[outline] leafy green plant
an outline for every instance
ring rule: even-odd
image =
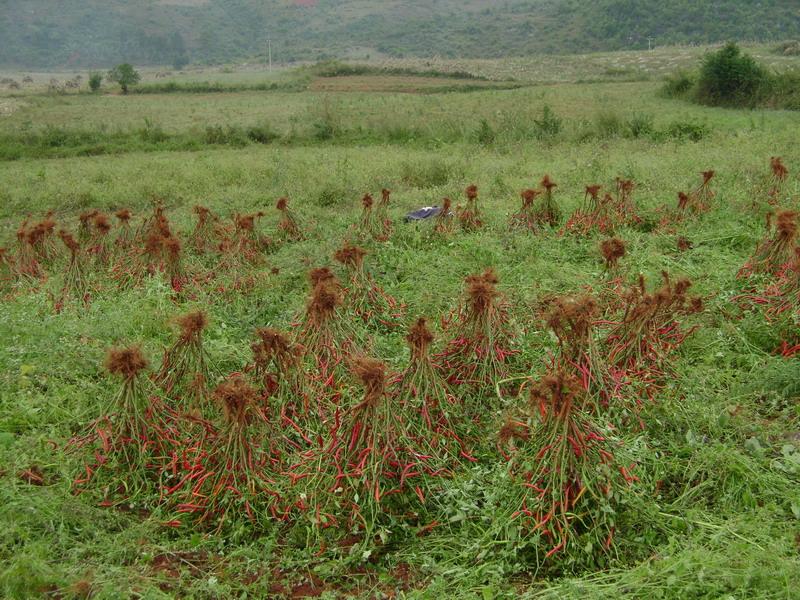
[[[122,63],[109,71],[106,77],[109,81],[114,82],[120,85],[123,94],[127,94],[130,86],[137,84],[141,80],[141,76],[130,63]]]
[[[550,140],[556,137],[562,131],[563,123],[562,119],[557,116],[548,104],[545,104],[542,109],[541,118],[533,120],[534,132],[537,139],[542,140]]]
[[[89,77],[88,84],[91,91],[94,92],[98,92],[102,84],[103,76],[100,72],[90,72]]]

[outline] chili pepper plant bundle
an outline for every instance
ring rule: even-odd
[[[457,210],[457,216],[462,229],[467,232],[476,230],[482,227],[483,223],[482,218],[482,212],[479,207],[477,202],[478,196],[478,189],[475,184],[471,184],[466,188],[465,193],[467,201],[465,206]]]
[[[525,189],[520,194],[522,201],[521,207],[517,212],[512,214],[509,221],[510,227],[514,229],[524,229],[534,232],[538,230],[538,223],[535,210],[534,202],[537,196],[541,195],[541,191],[533,189]]]
[[[617,443],[610,438],[610,428],[601,426],[592,410],[590,399],[577,379],[562,372],[547,375],[531,386],[527,409],[517,420],[507,423],[501,431],[501,444],[510,458],[509,467],[517,492],[512,515],[529,535],[537,535],[546,549],[545,559],[568,550],[571,541],[579,542],[581,548],[590,540],[593,547],[608,550],[612,545],[615,526],[613,504],[622,492],[637,479],[615,455]]]
[[[698,187],[689,194],[689,209],[696,214],[706,212],[711,209],[711,205],[716,194],[710,187],[710,183],[715,175],[715,170],[709,170],[701,173],[702,177],[702,181]]]
[[[378,222],[374,208],[374,201],[373,197],[370,193],[366,193],[361,200],[362,210],[357,227],[358,233],[361,238],[367,238],[376,239],[381,235],[382,229],[382,224]]]
[[[108,494],[120,494],[123,499],[130,498],[149,486],[154,474],[159,472],[165,458],[176,443],[177,438],[173,414],[168,411],[157,395],[149,393],[147,379],[142,375],[148,364],[138,345],[124,348],[113,348],[108,351],[105,362],[106,370],[123,381],[120,389],[107,403],[102,415],[88,426],[85,431],[68,441],[68,449],[73,450],[91,446],[94,451],[93,462],[86,465],[82,474],[74,480],[74,486],[77,493],[82,492],[95,477],[98,472],[111,473],[114,479],[107,489]]]
[[[303,357],[304,349],[288,335],[274,328],[260,328],[256,330],[257,340],[251,344],[254,359],[252,370],[256,379],[263,388],[275,415],[280,419],[284,441],[290,447],[296,450],[315,445],[320,445],[321,425],[328,417],[324,403],[319,402],[303,368]]]
[[[778,277],[789,267],[794,255],[794,246],[798,238],[798,212],[790,210],[783,210],[778,212],[774,220],[775,226],[773,231],[773,221],[771,213],[767,215],[767,228],[765,237],[758,245],[752,255],[738,273],[738,277],[747,277],[755,273],[767,273]]]
[[[43,220],[31,226],[27,232],[27,239],[39,263],[50,266],[59,254],[55,238],[55,231],[56,223],[49,212]]]
[[[599,304],[593,297],[587,294],[578,296],[564,296],[553,299],[545,319],[558,340],[558,350],[553,360],[551,370],[566,373],[577,380],[588,394],[588,398],[594,403],[594,410],[599,411],[601,406],[606,408],[624,398],[628,384],[625,371],[608,363],[596,327],[603,322],[599,318]]]
[[[544,190],[541,200],[537,206],[536,211],[536,220],[539,224],[546,225],[553,227],[557,226],[561,219],[561,209],[555,200],[553,191],[557,184],[546,174],[541,181],[540,185]]]
[[[378,241],[387,241],[391,236],[393,229],[392,222],[388,212],[389,208],[391,191],[385,188],[381,190],[381,198],[376,208],[375,215],[376,222],[380,228],[380,233],[377,237]]]
[[[79,244],[69,232],[61,230],[57,234],[69,252],[69,261],[65,270],[62,286],[55,301],[55,312],[60,312],[70,298],[77,299],[85,305],[89,301],[88,285],[86,280],[85,267],[82,250]]]
[[[451,200],[448,198],[443,198],[442,206],[435,218],[433,232],[438,235],[445,236],[450,234],[453,232],[455,225],[455,220],[451,210],[452,204]]]
[[[175,342],[164,351],[161,367],[154,379],[157,384],[164,389],[165,393],[177,401],[184,412],[202,408],[207,398],[207,390],[213,379],[213,371],[212,362],[203,345],[203,334],[208,324],[208,316],[202,309],[184,314],[175,320],[179,330],[179,335]]]
[[[45,277],[45,272],[38,258],[34,246],[35,240],[40,234],[36,228],[28,229],[28,220],[26,219],[17,230],[16,234],[17,242],[17,254],[14,263],[17,277],[26,280],[37,280]]]
[[[410,423],[416,422],[417,436],[425,446],[426,452],[444,465],[454,458],[462,456],[470,460],[475,460],[466,451],[465,444],[456,431],[454,424],[457,419],[452,418],[460,413],[460,404],[450,389],[434,362],[431,348],[435,337],[428,327],[426,318],[418,318],[410,328],[406,338],[410,352],[410,359],[407,368],[393,380],[392,387],[398,398],[398,402]]]
[[[114,215],[118,221],[117,233],[114,242],[116,248],[123,251],[129,249],[133,240],[133,232],[131,226],[131,220],[133,216],[132,212],[128,209],[123,208],[116,211]]]
[[[83,244],[89,243],[92,237],[92,222],[94,218],[98,213],[97,209],[89,211],[85,211],[79,214],[78,241]]]
[[[188,239],[188,245],[193,249],[196,254],[205,254],[208,250],[214,246],[215,234],[215,229],[214,225],[219,219],[206,207],[199,205],[195,205],[192,210],[196,218],[195,225]]]
[[[299,221],[293,210],[289,208],[287,198],[283,197],[278,199],[276,205],[276,209],[280,212],[281,216],[278,227],[282,234],[283,238],[289,241],[301,241],[304,237]]]
[[[109,235],[112,227],[108,216],[103,213],[98,212],[94,216],[92,220],[93,231],[88,252],[94,256],[97,267],[104,268],[108,265],[112,252],[112,247]]]
[[[346,357],[352,353],[356,335],[344,309],[343,289],[339,281],[327,267],[310,270],[311,294],[307,302],[305,312],[298,324],[296,340],[304,349],[306,360],[311,362],[313,376],[327,386],[331,385],[334,373]]]
[[[269,451],[270,424],[269,415],[258,407],[258,393],[241,374],[233,374],[214,390],[213,397],[221,409],[222,417],[219,426],[191,444],[188,448],[178,450],[164,472],[161,495],[172,504],[179,518],[173,522],[177,527],[184,516],[188,516],[196,527],[220,530],[243,519],[260,528],[265,528],[273,519],[283,519],[285,515],[281,496],[273,479],[280,467]]]
[[[492,389],[496,381],[507,376],[507,360],[517,352],[510,347],[512,337],[509,304],[496,287],[499,280],[492,269],[487,269],[484,273],[468,276],[465,281],[465,292],[460,308],[445,322],[445,329],[453,329],[453,335],[442,353],[437,355],[451,385],[468,385],[479,393]]]
[[[624,310],[622,315],[614,319],[605,341],[608,358],[611,363],[626,370],[630,378],[635,379],[645,385],[649,383],[648,395],[656,390],[658,381],[669,369],[669,359],[696,327],[683,328],[682,317],[701,312],[703,308],[702,298],[687,294],[692,283],[687,279],[679,279],[673,283],[666,272],[662,272],[662,286],[652,292],[648,292],[642,275],[637,286],[632,286],[622,292]]]
[[[398,328],[404,315],[405,306],[386,292],[375,281],[364,265],[364,258],[368,252],[364,249],[346,242],[334,255],[334,258],[348,269],[349,285],[346,292],[347,306],[365,324],[390,330]]]
[[[364,387],[363,399],[346,408],[341,408],[331,426],[327,447],[301,454],[300,462],[289,470],[293,483],[302,482],[302,492],[297,507],[308,515],[315,527],[322,529],[335,525],[372,532],[381,515],[403,506],[412,498],[424,503],[427,491],[440,478],[449,474],[427,450],[428,444],[420,437],[429,434],[420,421],[407,414],[398,404],[396,396],[389,390],[386,366],[381,361],[360,356],[352,361],[353,374]]]
[[[771,173],[768,185],[769,186],[768,197],[770,204],[776,204],[778,202],[789,173],[788,169],[784,164],[781,157],[771,157],[770,162],[770,167]]]

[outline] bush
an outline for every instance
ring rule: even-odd
[[[89,77],[88,84],[91,91],[96,93],[100,88],[102,83],[103,77],[102,73],[96,72],[90,72]]]
[[[145,126],[138,131],[140,139],[145,142],[158,143],[166,141],[170,136],[163,130],[161,126],[154,123],[149,119],[145,118]]]
[[[554,138],[561,132],[563,123],[561,119],[553,112],[549,105],[544,105],[542,112],[542,117],[539,119],[534,119],[534,133],[537,139],[542,140],[546,140]]]
[[[670,138],[680,141],[687,140],[697,142],[708,136],[710,130],[705,124],[688,121],[674,121],[669,125],[665,131],[665,135]]]
[[[486,119],[481,119],[480,123],[475,133],[476,141],[480,144],[486,146],[493,144],[496,137],[496,133]]]
[[[705,57],[702,64],[700,76],[697,85],[696,96],[698,101],[705,104],[717,106],[744,106],[751,107],[757,104],[765,86],[769,84],[769,73],[750,56],[741,52],[740,48],[734,43],[728,43],[722,49]]]
[[[279,134],[272,129],[269,124],[265,123],[266,124],[250,126],[245,131],[247,138],[256,143],[267,144],[279,139]]]
[[[661,90],[662,95],[669,98],[682,97],[687,95],[694,86],[695,82],[692,76],[684,71],[679,71],[666,77],[664,85]]]
[[[599,138],[607,138],[619,136],[623,129],[623,124],[619,116],[615,113],[607,111],[603,111],[594,116],[594,124],[596,133]]]
[[[248,139],[244,132],[241,128],[234,126],[229,126],[225,127],[217,125],[206,127],[205,134],[205,140],[207,144],[231,145],[240,147],[247,145]]]
[[[654,131],[654,119],[652,115],[644,114],[634,114],[625,124],[626,135],[633,138],[639,138],[651,135]]]

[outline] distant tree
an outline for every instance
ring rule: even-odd
[[[101,86],[103,78],[102,74],[98,72],[90,72],[89,77],[88,84],[91,91],[95,92],[99,90]]]
[[[123,94],[127,94],[129,86],[134,85],[140,81],[141,77],[131,64],[127,63],[123,63],[110,70],[107,76],[108,80],[119,84],[122,90]]]

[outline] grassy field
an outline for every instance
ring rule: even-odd
[[[800,581],[800,384],[798,358],[777,354],[781,341],[798,344],[797,297],[791,317],[769,322],[763,310],[737,302],[737,296],[770,283],[769,277],[736,278],[764,234],[772,156],[781,156],[790,173],[774,199],[781,208],[799,209],[800,123],[793,112],[714,110],[660,97],[658,81],[576,83],[577,74],[565,82],[515,89],[406,94],[408,79],[331,78],[300,92],[173,93],[152,95],[24,94],[0,97],[7,110],[0,118],[3,184],[0,190],[0,246],[17,255],[15,231],[28,215],[36,222],[50,210],[58,224],[76,233],[80,212],[132,209],[136,228],[160,198],[174,231],[184,243],[183,264],[191,278],[178,293],[160,273],[121,289],[109,268],[93,267],[87,274],[92,299],[53,310],[67,262],[60,250],[42,278],[22,279],[0,272],[0,549],[0,593],[5,597],[192,598],[244,597],[569,598],[799,598]],[[360,220],[362,194],[390,188],[393,231],[387,240],[363,239],[367,267],[383,290],[407,305],[397,330],[357,325],[370,354],[398,373],[408,364],[405,329],[419,315],[431,319],[439,352],[454,332],[439,321],[461,300],[465,277],[493,266],[510,307],[513,354],[503,374],[517,383],[542,377],[559,345],[542,315],[548,297],[592,292],[602,298],[613,289],[598,247],[605,234],[563,235],[559,229],[583,201],[585,185],[596,183],[612,191],[616,176],[632,180],[641,224],[620,226],[615,233],[628,247],[617,276],[632,285],[641,272],[654,287],[663,271],[693,280],[692,293],[703,296],[703,312],[678,319],[693,332],[671,357],[670,368],[632,420],[616,420],[613,406],[599,414],[637,480],[614,491],[614,543],[607,551],[592,543],[592,521],[577,528],[568,548],[545,559],[549,541],[509,517],[517,489],[496,443],[502,423],[528,402],[513,384],[480,391],[457,385],[452,413],[475,461],[462,459],[412,511],[389,511],[370,522],[368,531],[346,528],[317,537],[305,515],[281,524],[260,513],[255,525],[241,513],[218,532],[191,525],[182,515],[178,528],[164,525],[176,518],[175,507],[160,500],[156,481],[112,506],[100,505],[116,493],[99,482],[76,496],[74,484],[93,452],[68,450],[68,441],[104,412],[120,384],[102,368],[106,350],[113,345],[139,343],[157,371],[165,348],[175,339],[174,317],[201,307],[210,317],[203,342],[216,371],[210,387],[252,362],[251,345],[256,327],[291,329],[308,302],[307,270],[328,265],[345,281],[346,273],[332,257]],[[257,233],[280,240],[278,197],[288,196],[305,239],[274,243],[254,264],[190,249],[194,205],[206,206],[227,221],[236,213],[264,212]],[[404,224],[403,214],[449,197],[462,204],[467,185],[477,184],[484,223],[478,230],[433,236],[431,223]],[[558,225],[533,232],[508,229],[509,214],[518,211],[520,189],[535,188],[546,173],[554,179],[563,216]],[[677,203],[677,192],[696,189],[706,169],[715,169],[710,210],[671,224],[661,220]],[[359,403],[363,389],[352,377],[336,372],[343,407]],[[505,80],[522,69],[509,61],[469,71]],[[269,125],[266,144],[247,137],[248,128]],[[567,79],[561,71],[529,81]],[[606,66],[611,58],[591,56],[585,61]],[[678,250],[680,236],[691,241],[691,249]],[[547,125],[545,105],[560,123]],[[218,423],[219,411],[210,407],[205,416]],[[628,69],[624,53],[612,60]]]

